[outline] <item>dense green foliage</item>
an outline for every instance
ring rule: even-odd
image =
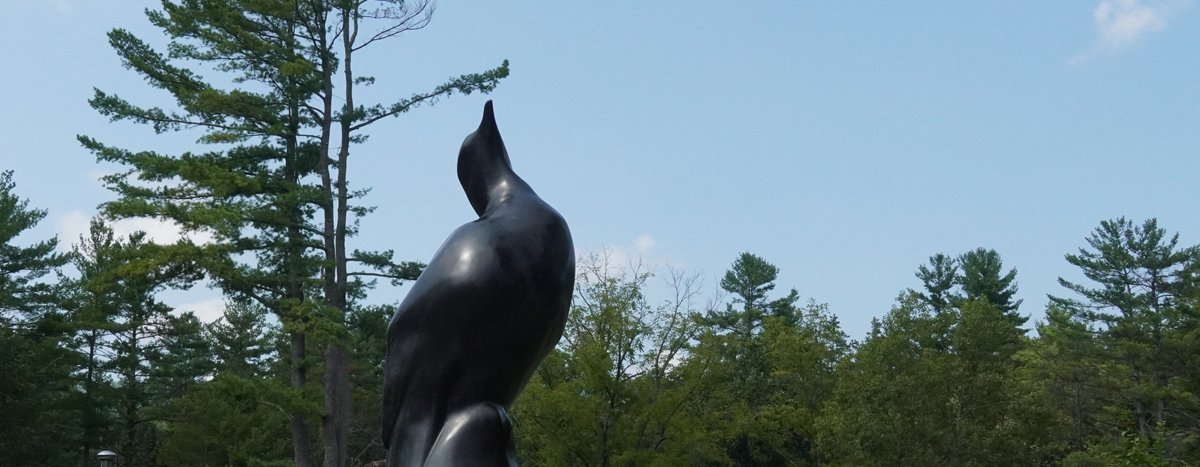
[[[705,295],[701,276],[668,269],[658,276],[646,266],[614,264],[608,252],[583,256],[564,338],[543,364],[512,409],[519,455],[530,466],[1179,466],[1200,464],[1200,316],[1195,312],[1200,248],[1182,246],[1152,219],[1140,224],[1117,218],[1100,224],[1077,253],[1065,256],[1089,282],[1059,281],[1070,296],[1053,298],[1031,333],[1015,299],[1016,270],[1004,271],[998,252],[980,248],[956,257],[938,254],[915,272],[923,291],[905,290],[862,341],[849,341],[829,307],[812,300],[801,302],[797,289],[773,297],[779,270],[762,257],[741,252],[718,282],[719,294]],[[66,256],[53,253],[55,238],[21,248],[13,240],[45,216],[16,195],[9,173],[0,182],[1,277],[7,300],[0,312],[0,451],[17,466],[92,465],[96,450],[113,448],[127,466],[295,466],[295,418],[323,416],[319,385],[295,386],[294,333],[284,315],[256,300],[232,292],[223,317],[209,324],[170,309],[157,298],[163,289],[189,286],[205,269],[194,261],[164,260],[174,246],[149,243],[141,232],[121,238],[99,219]],[[348,370],[353,400],[345,464],[362,466],[384,456],[379,442],[381,377],[389,307],[352,306],[345,317],[342,341],[354,365]],[[303,364],[320,373],[323,362],[312,358]]]

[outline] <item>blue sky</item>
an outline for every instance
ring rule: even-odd
[[[367,202],[380,208],[364,222],[356,248],[395,249],[399,258],[427,260],[449,232],[474,216],[455,179],[454,162],[461,139],[476,127],[484,100],[491,98],[516,171],[568,219],[580,251],[610,246],[620,254],[705,272],[711,283],[742,250],[761,255],[781,268],[778,286],[829,304],[853,338],[864,335],[872,317],[886,313],[899,291],[919,285],[912,272],[933,253],[957,254],[981,246],[999,250],[1007,267],[1017,267],[1023,314],[1042,316],[1047,293],[1063,294],[1056,277],[1080,278],[1062,256],[1075,251],[1101,220],[1124,216],[1139,221],[1154,216],[1186,246],[1200,242],[1197,178],[1200,169],[1200,10],[1190,1],[1129,0],[922,2],[591,2],[442,0],[429,27],[372,47],[355,64],[378,80],[359,99],[387,101],[432,88],[451,76],[492,68],[510,59],[512,73],[491,96],[456,96],[435,106],[377,123],[351,160],[351,183],[375,188]],[[194,150],[195,131],[156,137],[149,128],[107,121],[87,106],[93,86],[143,104],[169,105],[170,101],[122,67],[103,37],[109,28],[126,28],[159,47],[165,43],[141,12],[157,2],[134,0],[43,0],[0,4],[0,84],[1,169],[15,169],[18,193],[50,214],[29,239],[58,234],[73,242],[100,201],[112,198],[94,179],[115,167],[98,165],[74,140],[78,133],[130,149]],[[219,293],[202,288],[169,296],[173,305],[210,314],[219,309]],[[146,221],[121,227],[146,229],[167,240],[171,229]],[[383,285],[374,301],[396,301],[404,292]]]

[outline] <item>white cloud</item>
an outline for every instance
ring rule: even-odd
[[[648,234],[643,234],[634,239],[634,245],[640,254],[644,255],[653,250],[656,245],[655,239]]]
[[[1092,13],[1099,37],[1098,42],[1099,47],[1109,50],[1115,50],[1131,45],[1148,33],[1162,30],[1166,27],[1168,17],[1176,11],[1189,5],[1188,0],[1147,0],[1102,0]]]
[[[64,247],[68,247],[79,242],[80,237],[88,233],[90,222],[90,217],[85,214],[82,210],[75,210],[58,218],[56,222],[56,232],[58,235],[59,244]]]
[[[173,243],[183,237],[183,233],[177,224],[146,218],[138,218],[118,221],[112,224],[113,230],[118,237],[126,237],[133,232],[140,231],[146,232],[149,239],[155,243],[164,244]],[[91,217],[80,210],[75,210],[60,217],[55,224],[61,246],[65,246],[78,243],[82,235],[86,235],[89,231]],[[188,234],[192,240],[200,244],[212,242],[212,235],[202,232]]]
[[[124,237],[137,231],[144,231],[152,242],[162,244],[168,244],[176,242],[184,236],[178,225],[172,222],[166,222],[155,219],[145,218],[135,218],[118,221],[113,224],[113,229],[118,236]],[[202,244],[211,242],[212,236],[206,233],[200,232],[187,235],[196,243]]]
[[[577,261],[583,261],[593,255],[597,257],[607,273],[616,273],[622,270],[631,269],[640,264],[644,264],[644,259],[641,255],[633,254],[626,249],[618,246],[613,246],[605,245],[598,249],[581,250],[576,249],[575,255]]]
[[[201,322],[212,322],[222,317],[226,306],[224,299],[219,297],[215,297],[200,301],[183,304],[175,307],[175,313],[178,314],[189,311],[194,313]]]
[[[675,260],[662,255],[658,248],[657,241],[649,234],[641,234],[632,240],[631,244],[621,245],[604,245],[598,248],[582,249],[576,249],[576,260],[583,260],[589,256],[597,255],[604,265],[607,272],[614,273],[623,269],[627,271],[636,269],[644,272],[665,273],[667,268],[686,269],[687,265],[686,261]]]

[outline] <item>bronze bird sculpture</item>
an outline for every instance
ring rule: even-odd
[[[458,158],[458,179],[479,218],[456,229],[434,255],[401,304],[389,324],[385,367],[383,433],[388,467],[516,466],[511,424],[506,412],[538,366],[561,338],[573,291],[575,260],[571,236],[565,220],[514,173],[489,101],[478,129],[464,140]]]

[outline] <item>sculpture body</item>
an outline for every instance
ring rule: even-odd
[[[435,254],[389,323],[384,388],[383,440],[388,451],[388,467],[515,466],[511,428],[505,409],[511,405],[538,365],[560,340],[572,296],[574,280],[574,251],[568,227],[562,217],[513,172],[488,101],[480,127],[463,142],[458,161],[458,177],[479,219],[457,228]]]

